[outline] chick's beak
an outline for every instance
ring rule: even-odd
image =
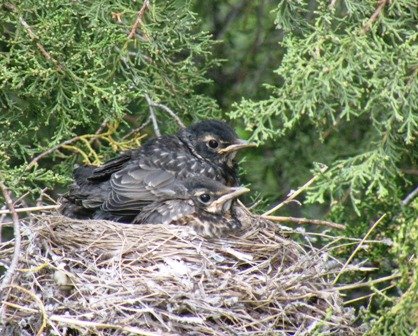
[[[249,143],[248,141],[240,139],[238,139],[234,144],[227,146],[229,147],[224,148],[219,151],[220,154],[226,154],[238,151],[238,150],[249,147],[255,147],[258,145],[254,143]]]
[[[211,204],[211,207],[218,208],[216,207],[221,206],[230,200],[236,198],[241,195],[250,191],[251,190],[245,187],[232,187],[234,188],[229,188],[230,191],[226,194],[220,197]]]

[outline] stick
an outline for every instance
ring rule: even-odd
[[[343,266],[340,271],[337,275],[333,282],[333,284],[337,284],[336,283],[343,272],[347,266],[351,261],[364,242],[375,228],[384,218],[386,215],[387,214],[383,214],[373,225],[366,234],[363,238],[359,243],[353,252],[347,260]]]
[[[80,320],[66,316],[53,315],[48,318],[52,321],[59,322],[65,324],[78,326],[85,327],[93,327],[99,329],[113,329],[126,332],[137,335],[149,336],[166,335],[163,333],[155,333],[151,332],[135,327],[126,326],[107,323],[100,323],[89,321]]]
[[[407,205],[418,195],[418,186],[409,194],[408,194],[406,198],[402,201],[402,205],[406,206]]]
[[[13,203],[8,190],[4,184],[0,180],[0,188],[4,197],[6,203],[12,215],[13,224],[14,232],[14,250],[12,259],[9,267],[6,271],[2,282],[0,288],[0,294],[1,300],[7,301],[7,296],[4,292],[5,288],[11,284],[13,277],[18,265],[19,257],[21,248],[21,244],[20,225],[18,216],[14,208]],[[1,317],[4,322],[5,308],[4,304],[1,308]]]
[[[149,0],[145,0],[140,10],[138,11],[136,20],[135,21],[128,36],[129,39],[131,39],[135,37],[138,27],[142,24],[142,20],[145,13],[145,10],[149,8],[150,5]]]
[[[362,283],[351,284],[338,287],[335,288],[338,290],[349,290],[364,287],[369,287],[376,284],[387,281],[395,279],[401,277],[401,274],[399,273],[395,273],[391,275],[377,279],[372,280]]]
[[[42,211],[45,210],[49,210],[58,209],[59,207],[59,205],[49,205],[45,206],[38,206],[34,207],[18,208],[13,210],[17,213],[26,212]],[[14,213],[10,210],[0,210],[0,215]]]
[[[48,61],[52,61],[56,67],[58,71],[63,72],[63,68],[59,62],[50,55],[50,54],[39,41],[39,37],[34,33],[32,29],[26,21],[20,16],[18,17],[20,24],[24,27],[28,34],[31,40],[34,42],[41,53]],[[16,13],[17,12],[17,8],[13,4],[7,3],[6,2],[5,7]]]
[[[145,93],[145,98],[149,106],[150,115],[152,122],[154,130],[155,135],[159,137],[161,135],[155,113],[153,106],[153,103],[149,96],[146,94]]]
[[[290,202],[311,185],[314,181],[318,179],[320,175],[313,176],[310,180],[297,190],[291,193],[291,195],[285,200],[263,214],[262,216],[267,216],[281,208],[284,205]],[[324,173],[328,168],[329,167],[324,167],[320,169],[320,173]]]
[[[279,216],[268,216],[262,215],[261,217],[269,220],[275,222],[291,222],[299,224],[310,224],[327,226],[333,228],[344,230],[345,229],[345,225],[327,221],[321,220],[302,218],[293,217]]]
[[[385,6],[390,0],[378,0],[378,4],[373,14],[370,18],[366,23],[363,28],[363,33],[367,33],[371,28],[371,27],[373,24],[379,17]]]
[[[185,128],[185,126],[183,122],[181,120],[177,115],[176,113],[171,110],[171,109],[166,106],[162,104],[157,104],[159,103],[152,102],[152,105],[159,108],[163,109],[165,111],[175,120],[179,127],[184,128]]]

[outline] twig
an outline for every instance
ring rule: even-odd
[[[0,293],[1,299],[6,301],[6,296],[4,293],[4,289],[9,286],[12,281],[15,271],[18,265],[19,257],[20,253],[21,245],[20,224],[18,216],[14,208],[13,203],[8,190],[4,184],[0,180],[0,188],[6,203],[12,215],[14,234],[14,247],[13,256],[9,267],[6,271],[0,287]],[[2,306],[1,313],[2,320],[4,321],[4,306]]]
[[[151,120],[153,124],[154,132],[156,136],[161,136],[161,132],[160,132],[154,109],[153,107],[153,103],[149,96],[146,94],[145,93],[145,98],[149,106],[149,108]]]
[[[378,293],[374,292],[370,294],[369,294],[346,301],[343,302],[343,305],[351,305],[355,302],[369,298],[371,298],[370,299]],[[377,292],[381,294],[386,291],[398,285],[396,284],[392,284],[378,291]]]
[[[14,285],[7,286],[7,287],[16,289],[23,292],[28,295],[37,303],[42,316],[42,322],[40,327],[36,335],[39,336],[43,334],[43,332],[47,325],[48,316],[44,305],[40,298],[34,293],[27,289],[20,286]]]
[[[106,120],[105,119],[99,127],[94,134],[97,135],[98,135],[103,132],[103,130],[107,127],[108,121]],[[94,142],[94,141],[98,139],[93,137],[89,140],[89,142],[90,144]],[[99,141],[96,142],[99,143]]]
[[[94,134],[87,134],[76,136],[61,143],[43,152],[37,156],[30,162],[26,168],[26,170],[28,170],[32,168],[41,159],[55,151],[61,148],[65,148],[76,151],[83,155],[83,154],[80,150],[75,147],[69,145],[74,142],[79,141],[83,141],[86,146],[91,148],[90,143],[87,139],[96,139],[102,137],[110,135],[110,131],[108,131],[104,133]]]
[[[285,200],[266,212],[261,215],[263,216],[267,216],[281,208],[284,205],[290,202],[305,190],[315,181],[319,178],[320,175],[315,175],[315,176],[310,179],[310,180],[297,190],[291,193],[289,197]],[[328,167],[324,166],[326,167],[321,168],[320,171],[321,174],[325,172],[328,168]]]
[[[140,10],[138,11],[136,20],[135,21],[132,27],[128,36],[129,39],[131,39],[135,37],[136,33],[137,30],[140,25],[142,25],[143,21],[142,20],[146,10],[149,9],[150,5],[149,0],[145,0]]]
[[[348,290],[360,288],[365,287],[369,287],[376,284],[387,281],[395,279],[401,277],[401,273],[394,273],[392,275],[380,278],[367,281],[367,282],[352,284],[336,287],[336,289],[340,291],[343,290]]]
[[[165,105],[153,102],[151,102],[154,107],[157,107],[162,109],[168,113],[175,121],[178,125],[179,127],[184,128],[185,128],[185,126],[183,122],[181,120],[177,115],[176,113],[171,110],[171,109],[166,106]]]
[[[126,134],[122,137],[122,140],[124,140],[128,138],[134,134],[141,131],[143,129],[151,122],[151,117],[147,117],[149,118],[140,126],[132,130]]]
[[[333,282],[334,285],[338,280],[341,275],[354,257],[357,252],[360,248],[364,242],[375,228],[384,218],[386,215],[387,214],[383,214],[373,225],[368,231],[361,241],[359,243],[353,252],[347,260],[337,275]]]
[[[33,212],[38,211],[49,210],[58,209],[59,207],[59,205],[49,205],[45,206],[40,206],[30,207],[20,208],[14,209],[14,212],[18,213],[25,212]],[[0,215],[5,214],[7,214],[14,213],[10,210],[0,210]]]
[[[44,48],[42,44],[37,41],[39,41],[39,37],[34,33],[32,29],[26,21],[20,16],[18,18],[21,25],[25,28],[28,33],[28,34],[31,39],[35,43],[37,47],[45,58],[49,61],[52,61],[56,67],[60,72],[63,72],[63,68],[59,62],[52,57],[48,51]],[[17,8],[13,4],[7,3],[4,6],[14,12],[17,12]]]
[[[75,318],[70,318],[66,316],[53,315],[48,318],[53,321],[58,322],[64,323],[70,325],[74,325],[84,327],[91,327],[99,329],[113,329],[122,331],[137,335],[150,336],[164,335],[164,333],[155,333],[144,330],[136,327],[132,327],[113,324],[105,323],[95,323],[97,322],[79,320]]]
[[[378,19],[382,12],[386,4],[390,2],[390,0],[378,0],[378,4],[373,14],[363,27],[363,33],[367,33],[371,28],[371,27],[376,20]]]
[[[345,229],[345,225],[327,221],[321,220],[302,218],[293,217],[279,216],[270,216],[262,215],[261,217],[269,220],[275,222],[291,222],[299,224],[310,224],[327,226],[333,228],[344,230]]]
[[[26,170],[28,170],[32,168],[39,160],[50,154],[60,148],[72,143],[81,139],[81,136],[76,136],[63,142],[49,149],[35,157],[28,165],[26,168]]]
[[[407,205],[418,195],[418,186],[409,194],[408,194],[406,198],[402,201],[402,205],[406,206]]]

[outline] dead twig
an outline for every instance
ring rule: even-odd
[[[180,128],[185,128],[185,126],[184,124],[181,120],[177,115],[176,113],[171,110],[171,109],[164,105],[159,103],[151,102],[154,107],[157,107],[162,109],[170,115],[175,121]]]
[[[14,249],[12,259],[8,269],[6,271],[0,287],[0,292],[1,300],[6,300],[6,295],[4,291],[6,287],[7,287],[11,284],[13,277],[18,265],[19,258],[21,247],[21,243],[20,224],[18,216],[14,208],[10,193],[6,186],[0,180],[0,187],[7,206],[12,214],[13,225],[14,235]],[[4,322],[4,306],[2,306],[2,310],[1,317]]]
[[[158,137],[161,136],[161,132],[160,132],[154,109],[153,106],[153,102],[147,94],[145,94],[145,98],[148,104],[149,108],[150,116],[153,126],[155,135]]]
[[[281,208],[281,207],[295,199],[295,198],[305,190],[315,181],[320,177],[320,174],[311,178],[310,180],[297,190],[290,193],[289,197],[279,204],[261,215],[263,216],[267,216],[271,214]],[[328,167],[324,166],[326,167],[321,168],[320,171],[321,174],[325,172],[328,168]]]
[[[367,33],[371,28],[374,22],[376,22],[383,10],[386,5],[386,4],[390,3],[390,0],[378,0],[378,4],[374,12],[367,22],[365,24],[363,27],[363,33]]]
[[[335,278],[333,282],[335,285],[341,275],[354,257],[358,250],[360,249],[364,242],[375,228],[384,218],[386,215],[387,214],[383,214],[373,225],[366,234],[356,247],[353,252],[347,260],[343,266],[340,271]]]
[[[143,22],[142,20],[144,16],[146,10],[149,9],[150,5],[150,4],[149,0],[145,0],[140,10],[138,11],[136,20],[135,21],[132,27],[128,36],[129,39],[133,39],[135,37],[137,29],[141,26]]]
[[[51,61],[56,67],[58,71],[63,72],[63,68],[61,64],[55,59],[50,54],[39,41],[39,38],[34,32],[28,23],[20,16],[18,18],[20,23],[24,27],[32,41],[35,42],[36,46],[44,57],[49,61]],[[17,12],[17,8],[13,4],[7,3],[4,6],[9,9],[13,12],[15,13]]]
[[[147,126],[148,126],[151,121],[151,117],[148,117],[148,118],[142,125],[138,127],[133,129],[121,138],[124,140],[130,137],[136,133],[140,132],[142,130]]]
[[[365,287],[369,287],[379,283],[395,279],[401,277],[401,273],[394,273],[392,275],[372,280],[366,282],[360,283],[351,284],[337,287],[335,288],[341,291],[344,290],[350,290]]]
[[[310,219],[304,218],[291,217],[281,216],[268,216],[262,215],[261,217],[268,220],[275,222],[292,222],[298,224],[310,224],[327,226],[333,228],[343,230],[345,229],[345,225],[327,221],[323,220]]]
[[[96,322],[80,320],[76,318],[72,318],[67,316],[54,315],[50,316],[50,320],[63,323],[69,325],[77,326],[82,327],[87,327],[97,329],[112,329],[130,333],[131,334],[146,336],[169,335],[164,333],[155,333],[151,332],[135,327],[125,326],[107,323],[96,323]]]
[[[13,285],[6,286],[20,291],[30,296],[37,304],[41,313],[42,319],[41,325],[38,330],[39,331],[35,334],[38,336],[42,335],[45,328],[46,328],[47,324],[48,317],[47,314],[45,307],[43,303],[37,295],[29,290],[20,286],[14,285]]]
[[[60,148],[65,147],[65,146],[77,141],[81,139],[82,136],[76,136],[63,142],[43,152],[37,156],[30,162],[26,168],[26,170],[28,170],[35,166],[39,160],[47,156]]]
[[[402,205],[406,206],[407,205],[418,195],[418,185],[412,192],[408,194],[402,202]]]
[[[76,136],[61,143],[43,152],[37,156],[30,162],[26,168],[28,170],[35,166],[39,160],[56,151],[62,148],[78,153],[88,162],[90,162],[89,155],[93,156],[96,162],[100,162],[98,155],[91,145],[91,140],[102,139],[106,141],[111,145],[114,150],[119,149],[124,150],[132,147],[132,143],[125,143],[119,142],[113,139],[112,136],[115,132],[117,128],[117,122],[113,125],[108,124],[106,132],[100,133],[91,134],[87,134]],[[70,145],[77,141],[82,141],[88,151],[88,154],[81,149],[75,146]],[[139,145],[137,143],[141,137],[131,140],[135,145]]]
[[[14,209],[14,212],[18,213],[25,212],[33,212],[38,211],[51,210],[58,209],[59,207],[59,205],[48,205],[44,206],[40,206],[30,207],[20,208]],[[7,214],[11,214],[14,213],[10,210],[0,210],[0,215]]]

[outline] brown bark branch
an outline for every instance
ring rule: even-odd
[[[372,26],[377,20],[381,14],[384,8],[390,1],[391,0],[378,0],[378,3],[376,8],[373,14],[372,15],[363,27],[363,33],[367,33],[371,28]]]
[[[308,188],[314,181],[320,177],[320,175],[313,176],[310,180],[297,190],[291,193],[287,199],[280,203],[276,206],[264,213],[263,214],[262,216],[267,216],[281,208],[284,205],[290,202],[295,199],[298,195]],[[328,167],[324,166],[326,167],[321,168],[320,172],[321,174],[325,172],[328,168]]]
[[[307,224],[320,225],[327,226],[332,228],[344,230],[345,229],[345,225],[327,221],[323,220],[312,219],[302,218],[293,217],[281,216],[270,216],[262,215],[261,217],[269,220],[275,222],[292,222],[298,224]]]
[[[150,4],[149,0],[145,0],[140,10],[138,11],[136,20],[135,21],[132,27],[128,36],[129,39],[133,39],[135,37],[137,29],[141,26],[143,22],[142,20],[144,16],[146,10],[149,9],[150,5]]]
[[[23,18],[24,17],[19,16],[18,19],[21,24],[27,32],[30,38],[35,44],[41,53],[47,60],[52,62],[56,67],[58,71],[63,72],[63,68],[61,64],[55,59],[50,54],[39,41],[39,37],[35,34],[33,30],[30,26]],[[13,4],[7,3],[6,2],[5,7],[9,9],[13,12],[15,13],[17,12],[17,8]]]
[[[59,205],[47,205],[45,206],[26,207],[24,208],[16,208],[13,210],[17,213],[26,212],[33,212],[38,211],[51,210],[58,209],[59,207]],[[12,214],[12,211],[10,210],[0,210],[0,215],[7,214]]]

